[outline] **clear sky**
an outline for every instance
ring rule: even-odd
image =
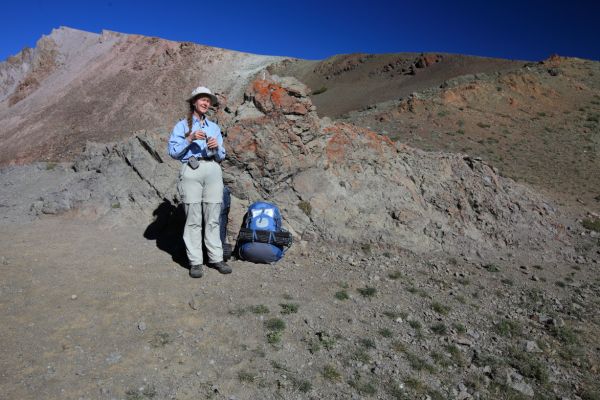
[[[153,36],[179,41],[185,41],[260,54],[288,56],[311,59],[322,59],[335,54],[359,52],[376,53],[434,51],[527,60],[541,60],[554,53],[591,59],[600,60],[600,1],[554,1],[550,0],[462,1],[412,0],[408,1],[352,0],[341,1],[315,0],[294,1],[176,0],[159,1],[147,0],[77,0],[27,0],[23,1],[5,0],[0,5],[0,61],[17,53],[24,47],[33,47],[38,39],[56,27],[63,26],[99,33],[102,29]]]

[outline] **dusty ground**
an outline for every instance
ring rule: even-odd
[[[47,218],[23,225],[5,224],[0,231],[2,284],[0,291],[0,333],[2,340],[0,363],[0,399],[158,399],[355,398],[508,398],[545,398],[596,399],[600,393],[594,378],[598,372],[598,310],[600,290],[597,237],[580,241],[581,263],[541,265],[535,260],[508,254],[497,260],[446,259],[441,255],[417,256],[409,253],[377,254],[369,248],[348,250],[326,247],[312,250],[297,242],[283,260],[273,267],[233,261],[234,273],[227,277],[209,269],[201,280],[192,280],[168,252],[158,249],[156,240],[144,238],[147,224],[125,226],[91,223],[66,216]],[[279,322],[266,322],[275,318],[286,324],[280,334],[273,330]]]

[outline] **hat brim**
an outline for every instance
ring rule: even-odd
[[[196,99],[202,96],[205,96],[210,98],[211,100],[212,106],[218,106],[219,104],[218,98],[215,95],[206,93],[200,93],[196,95],[191,97],[187,100],[189,103],[193,103]]]

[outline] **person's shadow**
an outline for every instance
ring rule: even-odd
[[[156,241],[156,246],[161,250],[171,255],[172,260],[184,268],[189,269],[188,260],[186,253],[185,244],[183,240],[183,234],[186,218],[183,204],[172,204],[169,200],[165,200],[153,211],[154,221],[144,230],[144,238]]]

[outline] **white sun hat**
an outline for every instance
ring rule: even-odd
[[[218,103],[218,99],[211,91],[211,90],[203,86],[199,86],[193,90],[189,99],[187,100],[191,102],[193,100],[198,96],[202,95],[206,95],[210,97],[213,106],[217,106],[219,102]]]

